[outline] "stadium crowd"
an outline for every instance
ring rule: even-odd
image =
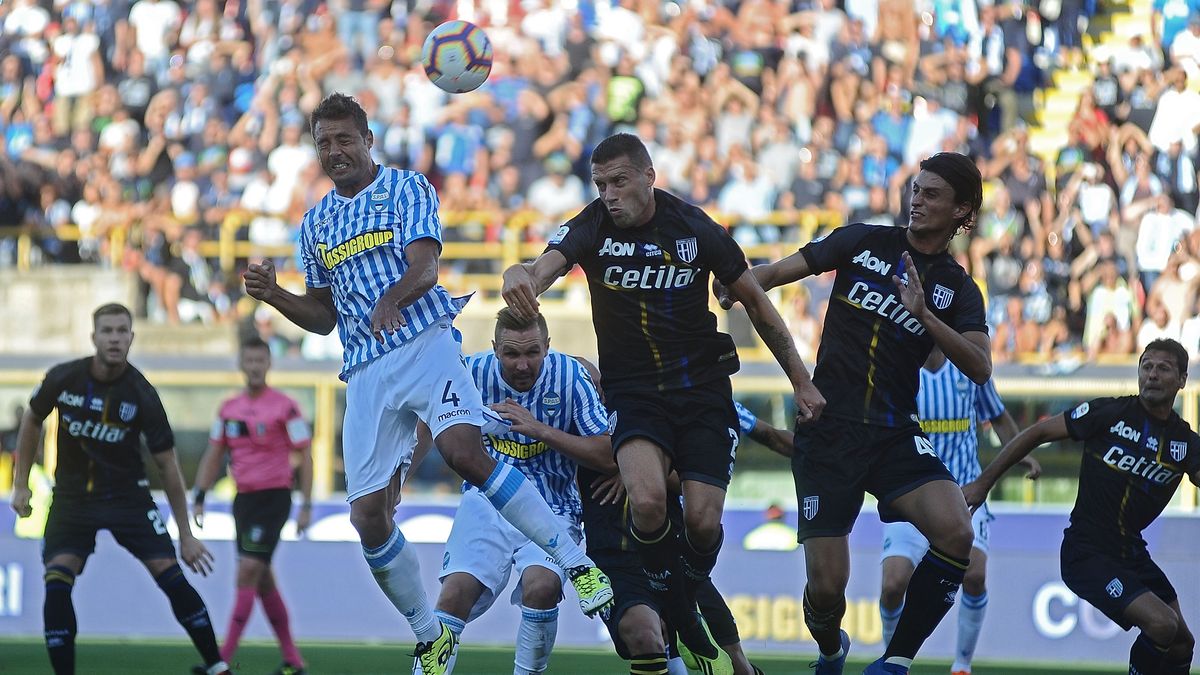
[[[917,159],[943,149],[974,155],[989,181],[987,204],[974,230],[955,239],[954,250],[986,289],[997,361],[1059,350],[1089,359],[1133,351],[1155,337],[1179,337],[1193,354],[1200,351],[1200,232],[1196,225],[1200,116],[1200,1],[1156,0],[1151,40],[1135,39],[1103,60],[1084,53],[1081,32],[1096,9],[1094,0],[1042,0],[1035,6],[1008,0],[756,0],[676,3],[659,0],[398,3],[385,0],[16,0],[0,4],[0,266],[13,264],[16,232],[29,233],[42,263],[117,262],[140,276],[149,316],[170,322],[233,320],[240,288],[199,251],[229,222],[246,224],[241,236],[264,246],[294,242],[299,217],[331,187],[315,161],[307,117],[326,92],[351,92],[368,110],[378,161],[427,173],[438,187],[444,211],[475,213],[445,232],[448,241],[493,241],[507,234],[501,224],[515,211],[533,209],[522,236],[538,242],[567,214],[590,200],[586,157],[596,142],[615,130],[635,131],[650,147],[662,186],[717,213],[741,244],[801,245],[800,212],[822,213],[822,222],[906,223],[906,193]],[[476,93],[451,97],[429,83],[418,60],[423,37],[444,18],[467,18],[487,28],[496,60],[490,81]],[[1034,154],[1024,122],[1035,115],[1035,94],[1056,68],[1091,69],[1095,78],[1069,124],[1069,142],[1052,158]],[[830,281],[819,279],[784,304],[801,349],[815,347]],[[499,272],[499,262],[482,261],[470,271]]]

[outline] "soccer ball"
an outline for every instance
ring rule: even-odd
[[[421,57],[424,69],[431,81],[440,88],[450,93],[464,93],[478,88],[489,76],[492,64],[492,48],[484,31],[470,22],[458,20],[444,22],[435,28],[424,41]]]

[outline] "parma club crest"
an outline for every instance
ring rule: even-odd
[[[124,422],[127,423],[131,422],[135,417],[137,412],[137,403],[121,402],[119,406],[118,413],[119,418]]]
[[[807,496],[804,497],[802,506],[805,519],[810,521],[814,519],[819,510],[819,496]]]
[[[1170,441],[1169,450],[1172,459],[1178,462],[1182,461],[1186,456],[1187,452],[1187,441]]]
[[[696,259],[698,252],[698,243],[696,237],[691,237],[682,239],[676,241],[676,249],[677,257],[685,263],[691,264]]]
[[[934,307],[940,310],[944,310],[948,308],[952,302],[955,294],[954,291],[940,284],[935,284],[931,294],[931,297]]]

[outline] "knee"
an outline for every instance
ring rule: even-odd
[[[629,494],[629,502],[635,523],[641,530],[657,529],[666,519],[666,493],[665,488],[658,486],[644,486],[633,486]]]
[[[934,533],[927,538],[940,550],[947,554],[961,558],[969,558],[974,541],[974,534],[969,517],[957,519],[952,523],[945,526],[940,532]]]
[[[1160,614],[1146,621],[1140,627],[1149,639],[1159,645],[1175,646],[1180,630],[1180,622],[1174,612]]]
[[[982,570],[978,570],[972,567],[968,569],[964,577],[962,588],[965,593],[974,596],[982,596],[986,591],[986,573]]]
[[[532,609],[551,609],[557,606],[561,598],[561,585],[556,575],[548,578],[539,575],[531,579],[522,581],[522,604]]]
[[[1194,636],[1183,622],[1179,622],[1174,642],[1171,646],[1171,651],[1179,657],[1181,657],[1175,660],[1182,660],[1185,658],[1190,662],[1194,652],[1195,644],[1195,640]]]
[[[721,509],[719,505],[702,505],[698,504],[693,508],[689,508],[685,513],[686,532],[693,545],[703,550],[711,549],[719,540],[721,532]]]
[[[65,593],[69,595],[72,591],[76,576],[75,572],[69,568],[61,565],[48,565],[45,570],[44,577],[44,582],[47,595],[54,593]]]
[[[367,546],[377,546],[385,542],[390,533],[392,523],[389,514],[371,499],[365,497],[352,503],[350,517],[351,523],[357,532],[363,544]]]
[[[631,656],[642,654],[657,654],[665,651],[665,646],[662,635],[661,628],[646,622],[632,620],[628,621],[622,620],[618,628],[620,636]]]

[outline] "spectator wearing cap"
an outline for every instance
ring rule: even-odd
[[[561,216],[572,213],[583,207],[586,202],[584,184],[579,177],[571,173],[571,163],[565,154],[556,152],[548,156],[543,163],[546,175],[534,180],[528,189],[526,203],[551,218],[541,223],[542,232],[533,234],[534,238],[540,240],[545,238],[545,228]]]

